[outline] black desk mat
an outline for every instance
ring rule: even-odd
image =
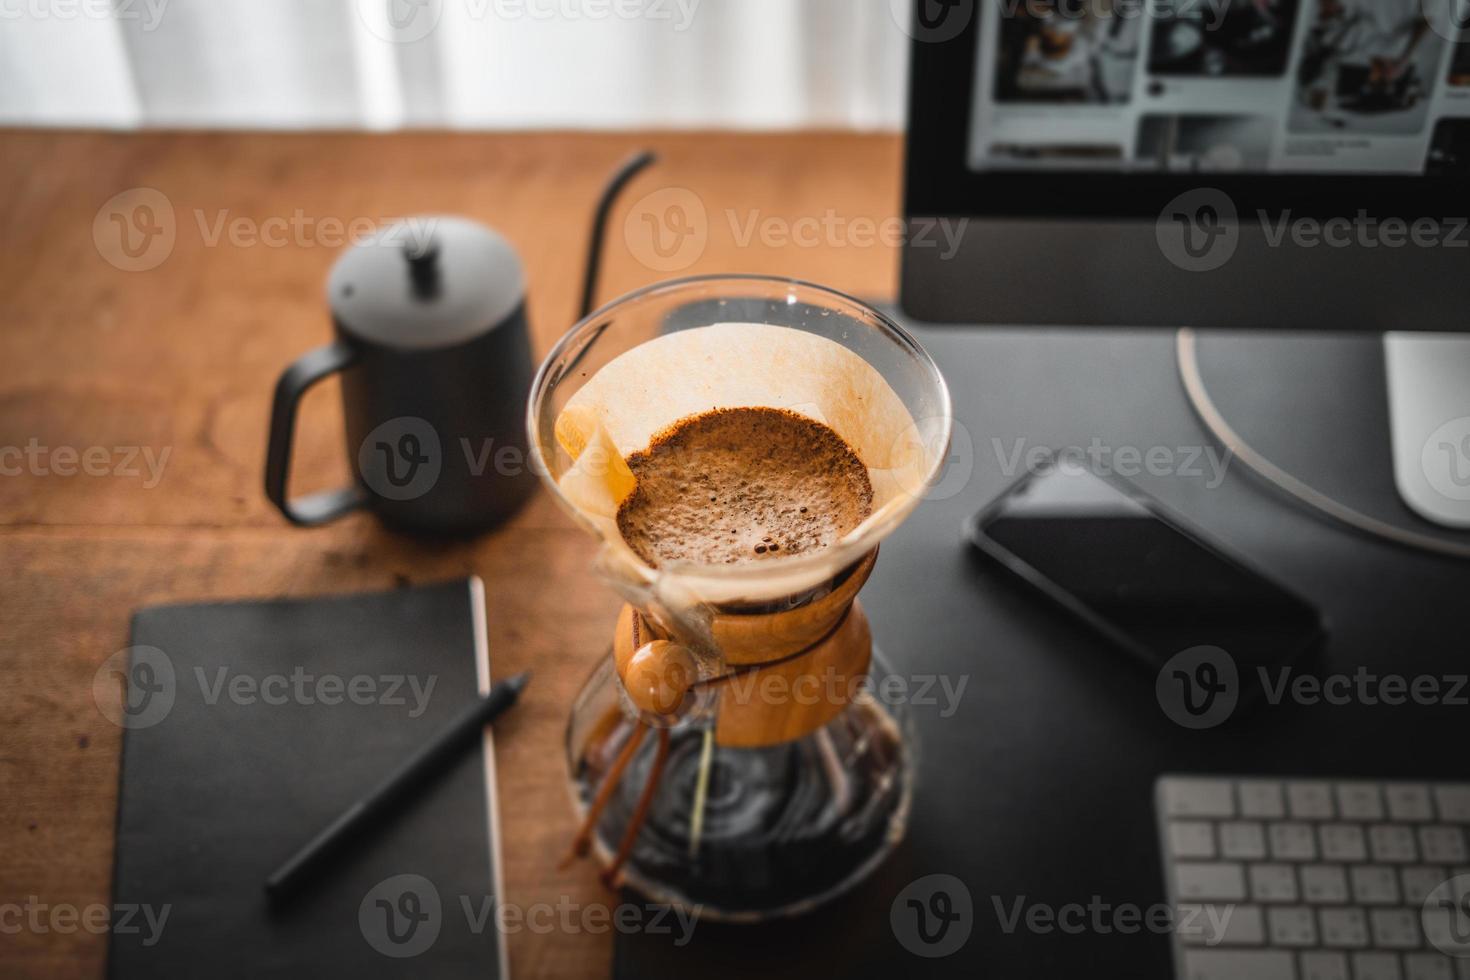
[[[957,436],[953,475],[883,547],[873,578],[862,594],[879,645],[900,674],[970,675],[958,711],[940,718],[941,706],[911,708],[920,736],[918,785],[907,840],[872,878],[845,897],[803,918],[758,926],[699,925],[683,948],[658,935],[620,935],[613,969],[616,977],[1131,977],[1169,977],[1170,937],[1154,932],[1088,928],[1077,934],[1012,925],[1017,907],[1083,905],[1147,908],[1165,901],[1152,803],[1152,782],[1164,771],[1460,779],[1470,774],[1465,706],[1279,705],[1202,732],[1185,731],[1163,716],[1151,678],[1045,604],[974,559],[960,540],[963,521],[1017,477],[1006,464],[1020,446],[1168,447],[1177,452],[1219,450],[1189,409],[1175,366],[1173,334],[931,327],[914,330],[950,381],[957,415],[969,438]],[[1134,482],[1323,609],[1330,632],[1318,671],[1450,675],[1470,673],[1470,650],[1464,638],[1470,566],[1364,539],[1296,507],[1236,464],[1217,482],[1203,463],[1200,475],[1137,475]],[[1241,435],[1300,478],[1377,517],[1416,525],[1392,489],[1380,338],[1204,335],[1200,344],[1203,372],[1213,397]],[[889,919],[896,897],[915,880],[936,873],[961,879],[972,901],[971,934],[958,951],[944,958],[922,958],[902,946]]]

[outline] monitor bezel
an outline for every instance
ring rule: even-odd
[[[1228,193],[1241,215],[1263,213],[1274,218],[1289,212],[1293,218],[1415,219],[1456,219],[1470,216],[1470,179],[1452,176],[1346,174],[1176,174],[1057,170],[970,169],[969,153],[982,0],[958,0],[969,16],[965,28],[949,40],[926,39],[917,30],[912,33],[904,192],[905,212],[909,218],[947,216],[1037,219],[1156,219],[1177,196],[1204,186]],[[910,16],[916,16],[919,6],[935,0],[914,0]]]

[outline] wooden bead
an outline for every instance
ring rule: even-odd
[[[633,704],[643,711],[658,715],[670,715],[677,711],[687,692],[697,679],[697,669],[693,654],[683,646],[670,641],[656,640],[643,645],[633,652],[622,675],[624,685]]]

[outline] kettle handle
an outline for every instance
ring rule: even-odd
[[[286,498],[297,411],[301,397],[316,383],[351,366],[357,359],[356,350],[339,340],[333,343],[305,354],[283,373],[275,388],[265,471],[265,488],[267,497],[292,523],[302,526],[314,526],[332,521],[364,505],[369,500],[365,490],[359,485],[321,492],[293,500]]]

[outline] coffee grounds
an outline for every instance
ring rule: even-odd
[[[677,560],[706,564],[733,564],[807,553],[826,548],[866,519],[872,511],[873,491],[864,464],[844,440],[826,425],[785,410],[765,408],[720,409],[683,420],[656,437],[648,450],[633,454],[626,460],[638,483],[619,509],[617,520],[621,535],[638,556],[654,567]]]

